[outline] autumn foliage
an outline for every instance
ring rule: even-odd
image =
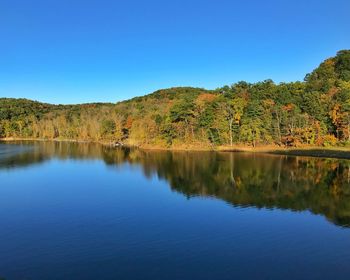
[[[303,82],[296,82],[275,84],[271,79],[256,83],[240,82],[213,90],[185,87],[173,88],[160,90],[148,95],[117,103],[100,103],[76,105],[52,105],[24,99],[0,98],[0,137],[56,139],[69,139],[93,141],[122,141],[129,144],[168,147],[214,147],[220,145],[234,145],[239,144],[255,146],[270,144],[295,147],[305,145],[325,146],[346,145],[350,144],[350,50],[338,51],[335,57],[327,59],[311,73],[307,74]]]

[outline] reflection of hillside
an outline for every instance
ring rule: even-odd
[[[97,144],[80,143],[56,142],[51,141],[45,142],[38,142],[19,141],[12,143],[0,146],[0,148],[6,147],[6,149],[12,152],[0,153],[0,168],[9,168],[24,167],[30,165],[42,163],[52,158],[67,159],[101,159],[104,147]]]
[[[133,150],[127,149],[120,150],[110,149],[96,144],[85,144],[54,142],[45,142],[36,145],[26,152],[0,159],[0,168],[8,168],[42,162],[53,157],[57,157],[61,159],[103,159],[106,164],[112,166],[128,163],[141,166],[145,175],[149,177],[155,174],[169,182],[172,189],[187,196],[209,196],[221,199],[235,206],[245,206],[287,209],[297,211],[306,210],[326,216],[329,220],[338,225],[345,226],[350,226],[350,161],[343,160],[293,157],[236,153],[191,152],[169,152]]]
[[[308,210],[316,214],[320,214],[325,216],[334,223],[343,226],[350,226],[350,161],[342,160],[264,155],[256,155],[240,153],[180,152],[147,152],[139,150],[133,150],[124,154],[125,158],[119,154],[123,151],[108,153],[108,163],[113,164],[110,156],[115,156],[115,164],[125,161],[142,165],[146,177],[155,172],[159,177],[167,180],[173,189],[188,196],[210,196],[221,199],[233,205],[244,207],[248,206],[257,207],[288,209],[295,211]]]
[[[39,163],[43,162],[47,159],[42,152],[36,152],[32,146],[26,145],[4,145],[0,143],[0,168],[6,168],[8,169],[18,167],[22,167],[34,164],[35,163]]]

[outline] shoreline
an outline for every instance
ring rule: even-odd
[[[194,146],[173,147],[169,148],[165,147],[148,145],[133,146],[129,145],[125,145],[125,147],[135,147],[143,150],[156,151],[175,151],[198,152],[230,152],[251,153],[255,153],[279,155],[293,156],[314,157],[325,158],[348,159],[350,160],[350,148],[342,147],[326,147],[312,146],[292,147],[288,148],[275,145],[268,145],[255,147],[239,145],[231,146],[219,146],[215,147],[203,146],[202,147],[193,145]],[[112,141],[77,140],[65,139],[44,139],[22,138],[0,138],[0,142],[32,141],[45,142],[59,142],[82,143],[93,143],[108,146],[110,146]]]

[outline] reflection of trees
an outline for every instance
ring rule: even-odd
[[[264,155],[259,155],[240,153],[184,152],[162,152],[134,150],[125,153],[125,159],[119,155],[116,164],[126,161],[141,165],[146,176],[156,173],[159,177],[168,181],[172,189],[189,197],[194,196],[209,196],[219,198],[233,205],[245,207],[250,206],[256,207],[288,209],[295,211],[308,210],[316,214],[324,215],[335,224],[343,226],[350,226],[350,161],[344,160]],[[123,153],[123,151],[115,151],[114,154]]]
[[[258,155],[242,153],[188,152],[146,151],[134,149],[112,149],[95,144],[85,144],[54,142],[43,142],[24,152],[0,159],[0,168],[22,166],[42,162],[53,157],[64,159],[103,159],[107,165],[113,166],[125,163],[141,166],[145,175],[149,177],[156,173],[159,178],[166,180],[172,189],[189,197],[194,196],[209,196],[221,199],[233,205],[245,207],[247,206],[271,208],[290,209],[296,211],[308,210],[316,214],[324,215],[335,224],[343,226],[350,226],[350,161],[344,160],[266,155]]]
[[[42,163],[52,158],[69,159],[101,159],[103,152],[106,148],[98,144],[81,143],[71,142],[73,143],[63,142],[56,142],[52,141],[38,142],[33,143],[28,141],[17,141],[1,146],[6,148],[7,152],[0,154],[0,168],[11,168],[28,166],[29,165]]]
[[[32,147],[28,145],[4,145],[0,144],[0,168],[6,168],[8,169],[18,167],[31,165],[35,163],[39,163],[43,162],[47,159],[42,152],[39,153]]]

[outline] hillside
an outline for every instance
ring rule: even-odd
[[[325,60],[319,67],[305,77],[303,82],[284,83],[276,84],[271,80],[254,83],[240,82],[213,90],[186,87],[163,89],[148,95],[113,104],[103,103],[76,105],[52,105],[24,99],[0,98],[0,137],[55,139],[68,139],[94,141],[122,141],[131,145],[162,147],[208,147],[239,144],[255,146],[268,144],[294,146],[308,145],[325,146],[346,145],[350,144],[350,50],[338,51],[336,56]]]

